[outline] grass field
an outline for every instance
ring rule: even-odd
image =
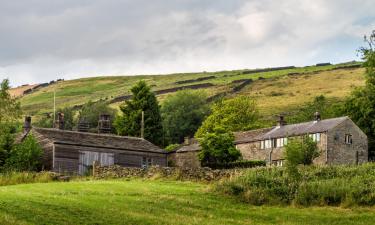
[[[375,224],[375,208],[360,208],[348,209],[328,207],[301,208],[285,207],[272,207],[268,206],[258,207],[248,205],[227,197],[215,194],[211,192],[208,185],[188,182],[137,180],[110,180],[106,181],[77,181],[65,183],[26,184],[0,187],[0,224],[315,224],[333,225],[338,224]]]
[[[360,85],[364,82],[363,69],[346,69],[329,71],[341,65],[330,65],[318,67],[314,66],[280,70],[269,72],[262,72],[250,74],[243,73],[245,70],[222,71],[218,72],[186,73],[165,75],[137,76],[110,76],[63,81],[38,90],[31,94],[23,96],[20,100],[25,113],[33,116],[53,111],[53,93],[56,89],[56,99],[57,107],[69,107],[86,103],[90,100],[95,101],[102,99],[110,100],[115,97],[130,94],[130,88],[138,81],[142,79],[152,86],[152,90],[159,90],[194,84],[210,82],[215,86],[206,89],[209,95],[226,92],[233,86],[231,82],[235,80],[246,79],[252,79],[257,81],[250,85],[241,93],[252,95],[259,99],[261,110],[269,111],[270,108],[275,109],[273,103],[279,101],[281,97],[294,95],[295,96],[290,103],[292,107],[301,102],[300,100],[312,98],[312,94],[326,93],[330,96],[336,96],[341,97],[349,92],[352,87]],[[180,81],[200,78],[210,76],[214,76],[216,78],[202,81],[183,84],[176,84],[175,81]],[[302,91],[312,89],[306,93],[298,92],[298,89],[290,93],[289,89],[296,89],[303,81],[307,85],[301,86]],[[283,110],[285,105],[289,106],[289,102],[282,102],[275,110]],[[288,76],[289,73],[301,74],[297,76]],[[158,100],[163,100],[166,95],[161,95]],[[267,78],[266,80],[258,81],[259,77]],[[119,103],[111,105],[118,108]],[[306,94],[310,94],[309,98],[305,98]],[[318,83],[309,81],[315,81],[321,79]],[[338,88],[331,88],[333,84]],[[280,87],[285,89],[279,92]],[[274,109],[271,113],[277,113]],[[351,71],[347,73],[341,71]],[[327,85],[332,82],[331,86]],[[310,73],[318,73],[313,75]]]

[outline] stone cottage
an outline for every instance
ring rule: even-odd
[[[359,127],[348,117],[343,117],[321,120],[319,113],[316,113],[313,121],[302,123],[288,125],[282,116],[280,116],[277,126],[273,127],[242,132],[238,132],[234,133],[235,139],[235,146],[241,153],[244,160],[264,160],[270,165],[282,166],[284,162],[283,152],[284,148],[288,141],[288,138],[297,137],[308,135],[316,142],[320,151],[320,156],[314,160],[315,164],[327,165],[336,164],[360,164],[368,161],[368,146],[367,137]],[[186,144],[170,154],[178,166],[189,167],[194,167],[200,164],[197,156],[200,150],[199,144],[195,142]]]
[[[95,160],[101,165],[106,166],[115,164],[126,167],[146,167],[156,165],[163,166],[167,166],[167,156],[166,151],[156,146],[150,142],[142,138],[132,137],[127,137],[108,134],[110,121],[99,121],[99,133],[87,133],[87,127],[80,125],[78,131],[72,131],[64,130],[64,126],[63,115],[59,114],[59,119],[56,125],[57,129],[51,129],[31,127],[31,117],[26,117],[23,134],[20,141],[22,141],[28,134],[33,134],[43,149],[43,163],[44,169],[62,173],[78,174],[82,175],[88,172]],[[101,120],[108,120],[109,116],[100,116]]]

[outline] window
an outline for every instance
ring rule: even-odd
[[[276,147],[282,147],[286,145],[287,145],[287,138],[277,138],[276,145]]]
[[[285,160],[273,160],[272,163],[273,166],[282,167],[284,163],[282,162]]]
[[[260,141],[260,147],[261,149],[265,149],[265,141]]]
[[[151,166],[152,166],[152,158],[147,157],[143,157],[142,160],[142,168],[147,168]]]
[[[318,142],[320,142],[321,138],[321,133],[315,133],[313,134],[309,134],[309,137],[313,139],[313,141]]]
[[[345,143],[348,144],[352,144],[352,135],[350,134],[346,134],[345,137]]]
[[[265,140],[265,148],[267,149],[272,148],[272,141],[270,140]]]

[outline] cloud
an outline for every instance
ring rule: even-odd
[[[142,0],[109,0],[105,1],[91,0],[48,1],[44,0],[15,1],[0,1],[0,79],[7,77],[15,84],[43,82],[58,78],[70,79],[97,75],[154,74],[175,72],[206,71],[289,65],[303,65],[326,61],[337,62],[356,59],[356,49],[362,45],[362,37],[375,27],[375,18],[372,11],[373,0],[353,1],[355,0],[327,1],[322,0],[310,1],[286,0],[282,1],[260,0],[207,1],[189,0],[156,0],[152,1]]]

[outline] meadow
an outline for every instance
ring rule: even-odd
[[[53,111],[53,92],[56,91],[56,103],[58,108],[84,104],[89,101],[93,101],[104,100],[109,101],[116,97],[130,94],[130,88],[138,81],[142,79],[146,81],[154,91],[194,84],[210,83],[214,86],[203,89],[211,96],[222,93],[226,93],[233,88],[233,81],[244,79],[254,79],[253,83],[247,86],[241,92],[235,94],[241,94],[254,96],[258,101],[259,107],[261,112],[269,115],[288,110],[311,99],[316,95],[325,94],[329,97],[336,98],[342,98],[348,94],[353,88],[364,84],[364,80],[363,69],[359,68],[353,69],[335,69],[344,65],[339,64],[337,65],[300,67],[273,71],[252,73],[248,74],[245,70],[222,71],[216,72],[184,73],[163,75],[117,76],[108,76],[62,81],[36,91],[20,98],[21,103],[24,111],[33,116],[39,116],[44,113]],[[199,81],[182,84],[178,84],[175,82],[205,77],[209,77],[214,75],[213,79]],[[162,102],[168,94],[158,95],[158,100]],[[119,103],[115,103],[110,106],[118,109]]]
[[[253,206],[214,192],[209,184],[175,181],[131,179],[127,180],[90,180],[84,181],[41,183],[12,185],[0,187],[0,223],[9,225],[16,224],[307,224],[332,224],[375,224],[375,209],[362,207],[350,208],[326,207],[315,207],[303,208],[280,206]]]

